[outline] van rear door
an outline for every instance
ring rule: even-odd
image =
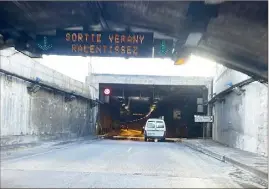
[[[161,121],[157,120],[155,126],[156,124],[156,131],[155,131],[157,136],[163,137],[163,135],[164,137],[166,133],[166,129],[165,122],[161,120],[159,120]]]
[[[146,130],[149,131],[155,131],[156,126],[155,121],[147,121],[146,126]]]
[[[146,124],[145,131],[146,135],[149,137],[154,137],[155,135],[155,131],[156,125],[154,120],[148,120]]]
[[[161,131],[166,131],[165,125],[164,121],[156,121],[156,130]]]

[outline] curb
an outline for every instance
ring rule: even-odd
[[[212,157],[220,161],[225,162],[225,156],[223,156],[214,152],[208,150],[203,148],[200,146],[195,145],[182,141],[182,143],[191,148],[202,153]]]
[[[90,140],[97,140],[102,138],[100,136],[96,136],[94,137],[89,138],[85,137],[85,138],[82,137],[75,139],[66,140],[60,141],[53,145],[54,146],[63,145],[72,143],[81,141]]]
[[[228,162],[242,168],[243,169],[244,169],[260,177],[265,180],[268,180],[268,173],[261,171],[250,166],[244,164],[240,162],[227,157],[225,157],[225,162]]]
[[[87,137],[83,138],[83,137],[75,139],[57,141],[53,141],[49,144],[41,143],[39,143],[35,146],[33,146],[33,148],[28,146],[24,146],[19,148],[15,148],[8,150],[4,151],[4,153],[1,149],[1,162],[6,161],[11,161],[15,160],[19,158],[23,158],[37,154],[47,152],[52,150],[56,150],[68,147],[70,145],[72,145],[76,143],[77,142],[90,141],[91,143],[97,141],[101,139],[99,136],[95,136],[93,137]],[[26,150],[27,151],[20,151],[20,152],[17,150],[25,148]],[[37,147],[38,147],[37,151],[42,151],[40,152],[33,152],[35,151],[35,147]],[[43,146],[42,148],[42,145],[45,145],[45,147]],[[19,154],[16,155],[16,153],[19,153]],[[27,145],[28,143],[24,144]],[[27,152],[28,149],[30,152],[29,151]],[[22,153],[24,154],[20,154],[20,153]]]
[[[7,145],[1,146],[1,151],[3,152],[7,152],[7,153],[11,151],[15,151],[19,149],[27,149],[36,147],[40,146],[48,141],[37,141],[39,142],[25,143],[11,145]],[[49,141],[50,142],[54,142],[54,144],[49,145],[51,146],[58,146],[72,143],[80,141],[87,140],[87,139],[87,137],[83,138],[82,136],[81,138],[69,139],[65,140],[53,141]],[[102,139],[98,136],[93,137],[89,138],[88,139],[91,140],[95,140]]]
[[[103,136],[105,137],[101,137],[105,139],[120,140],[125,140],[140,141],[144,141],[144,138],[142,137],[131,137],[117,136]]]
[[[182,143],[182,139],[180,138],[175,139],[171,139],[167,138],[166,140],[165,138],[165,142],[169,142]]]
[[[183,141],[183,144],[195,150],[212,157],[218,160],[226,163],[230,163],[248,171],[262,178],[263,179],[268,180],[268,173],[261,171],[250,166],[244,164],[231,158],[227,157],[223,155],[218,154],[214,152],[201,147],[201,146],[191,144],[185,141]]]
[[[9,145],[5,145],[1,146],[1,151],[4,152],[18,149],[27,148],[35,147],[41,145],[41,143],[36,142],[33,142],[29,143],[25,143],[17,144]]]
[[[102,136],[101,138],[105,139],[118,140],[125,140],[140,141],[144,141],[144,137],[136,137],[120,136]],[[182,139],[178,138],[179,139],[170,139],[168,138],[164,141],[167,142],[182,142]]]

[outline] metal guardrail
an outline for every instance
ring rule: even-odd
[[[256,79],[250,78],[248,79],[247,79],[230,87],[227,89],[219,93],[213,97],[208,101],[208,104],[211,104],[215,102],[219,99],[220,99],[227,94],[228,94],[234,90],[232,89],[235,89],[237,87],[241,87],[245,85],[249,84],[257,80],[254,80]]]

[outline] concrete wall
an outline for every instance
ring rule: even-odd
[[[211,77],[207,77],[179,76],[160,76],[140,75],[125,75],[105,74],[92,74],[92,82],[94,85],[98,85],[100,83],[106,83],[127,84],[132,84],[159,85],[203,85],[207,86],[211,85],[212,78]]]
[[[0,53],[1,58],[0,61],[0,69],[1,69],[23,76],[27,78],[32,79],[40,78],[42,82],[47,83],[51,86],[59,87],[60,88],[67,91],[75,91],[78,93],[80,93],[85,96],[90,98],[91,93],[90,95],[89,89],[85,84],[79,81],[73,79],[67,76],[47,67],[22,54],[17,52],[13,49],[8,49],[4,50],[1,50]],[[54,63],[57,64],[57,62]]]
[[[238,95],[232,92],[225,97],[225,101],[215,103],[213,107],[214,122],[213,125],[213,139],[224,144],[247,151],[267,156],[267,134],[268,124],[267,120],[268,102],[268,90],[267,86],[258,82],[254,82],[243,87],[246,91],[242,95]],[[231,82],[235,84],[249,78],[249,77],[244,74],[238,72],[218,65],[218,71],[216,76],[214,79],[213,91],[217,94],[228,87],[225,83]]]
[[[249,76],[233,70],[228,68],[221,65],[218,65],[216,70],[216,74],[213,80],[213,93],[215,93],[217,94],[224,90],[229,88],[229,85],[226,85],[231,82],[233,85],[240,82],[250,78]]]
[[[1,115],[0,125],[1,123],[1,145],[9,144],[12,141],[19,142],[14,139],[20,136],[29,136],[31,141],[41,137],[74,137],[95,134],[96,108],[91,108],[88,100],[81,98],[77,98],[73,101],[65,102],[65,97],[63,93],[59,93],[42,88],[38,91],[32,94],[27,91],[27,87],[30,83],[14,77],[8,77],[2,73],[0,76],[0,89],[1,95],[0,99],[1,105],[0,111]],[[69,91],[73,91],[78,94],[91,98],[97,96],[94,89],[90,88],[83,83],[79,82],[46,67],[19,53],[14,54],[15,50],[6,50],[4,51],[0,51],[0,68],[7,71],[32,79],[36,77],[40,78],[42,82],[58,87],[63,90]]]

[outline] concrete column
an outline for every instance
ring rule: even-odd
[[[213,79],[212,82],[207,86],[208,94],[207,101],[208,101],[212,98],[213,92]],[[211,139],[212,135],[212,123],[207,123],[206,126],[206,135],[207,139],[209,136]],[[211,104],[208,104],[207,109],[207,114],[208,116],[212,116],[212,110],[213,108]]]

